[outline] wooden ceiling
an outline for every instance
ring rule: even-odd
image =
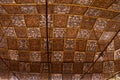
[[[120,30],[120,0],[49,0],[48,10],[48,14],[49,42],[49,63],[46,50],[46,38],[47,40],[46,33],[46,7],[45,0],[0,0],[0,40],[1,38],[0,47],[0,55],[6,62],[10,66],[10,70],[5,67],[4,63],[0,60],[0,71],[4,72],[9,71],[8,73],[14,72],[23,80],[48,80],[48,64],[50,64],[50,70],[51,80],[79,80],[82,74],[83,74],[88,70],[91,65],[105,48],[104,55],[98,60],[92,68],[85,76],[82,80],[104,80],[115,73],[120,71],[120,31],[118,34],[116,33]],[[0,75],[3,75],[2,79],[9,77],[9,78],[14,77],[10,74],[2,73]],[[116,75],[115,80],[120,80],[120,76]],[[23,79],[19,75],[27,75]],[[28,79],[28,77],[35,77],[35,79]],[[106,47],[110,42],[110,45],[105,49]],[[113,37],[117,34],[116,38]],[[15,80],[14,78],[10,80]]]

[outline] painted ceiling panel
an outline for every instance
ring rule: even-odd
[[[120,0],[48,0],[48,41],[47,41],[46,22],[46,6],[45,4],[46,0],[0,0],[0,55],[10,67],[9,72],[2,61],[0,59],[0,80],[18,80],[15,75],[12,74],[13,71],[20,79],[25,80],[50,80],[65,80],[81,80],[80,78],[84,75],[84,77],[82,80],[105,80],[116,73],[116,72],[120,72],[120,32],[118,33],[120,30]],[[120,74],[113,77],[113,80],[120,80]],[[99,56],[101,56],[96,62],[90,70],[89,68]],[[49,56],[48,58],[47,47],[49,51]],[[105,55],[100,55],[102,51]],[[47,46],[47,42],[49,45]]]

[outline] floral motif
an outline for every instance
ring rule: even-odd
[[[83,52],[75,52],[74,58],[75,62],[83,62],[85,59],[85,53]]]
[[[15,26],[19,27],[23,27],[26,26],[25,21],[23,16],[11,16],[12,22]]]
[[[57,38],[64,38],[65,36],[65,29],[63,28],[54,28],[54,37]]]
[[[82,21],[82,17],[80,16],[69,16],[68,23],[68,27],[73,28],[75,27],[76,28],[80,27],[80,22]]]
[[[107,24],[107,20],[103,19],[98,19],[95,24],[94,30],[95,30],[98,31],[96,30],[103,31],[104,30]]]
[[[29,14],[33,14],[37,13],[37,10],[35,6],[21,6],[21,9],[24,13]]]
[[[41,37],[40,30],[39,28],[28,28],[28,37],[33,38],[37,38]]]
[[[57,62],[62,61],[63,61],[63,52],[59,51],[54,51],[52,57],[53,61],[59,61]]]
[[[57,5],[56,7],[55,5],[54,11],[55,13],[60,14],[64,14],[69,13],[70,9],[70,7],[68,6],[61,5]]]
[[[26,50],[24,49],[28,49],[28,41],[25,39],[19,39],[18,41],[18,45],[19,49]]]
[[[69,50],[73,50],[75,45],[75,41],[72,39],[67,39],[65,42],[65,49]]]
[[[40,52],[30,52],[30,57],[31,61],[41,61],[41,56]]]
[[[7,34],[5,35],[12,37],[16,37],[16,35],[15,31],[13,27],[10,27],[6,28],[8,27],[3,27],[4,34],[5,33]]]
[[[103,65],[103,72],[106,73],[110,73],[114,72],[114,61],[107,61],[109,62],[104,62]]]
[[[95,52],[97,48],[97,41],[95,40],[89,40],[87,43],[87,49],[86,50],[91,52]]]
[[[79,31],[77,35],[77,38],[88,39],[90,35],[90,31],[88,30],[83,29],[79,30]]]
[[[112,40],[110,39],[114,36],[115,32],[103,32],[103,34],[101,36],[100,40]]]
[[[88,16],[99,16],[100,15],[102,11],[98,9],[92,8],[88,9],[88,10],[86,14]]]
[[[11,60],[18,60],[19,57],[18,52],[19,51],[13,50],[9,50],[9,55]]]

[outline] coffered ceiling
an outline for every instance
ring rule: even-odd
[[[88,71],[83,80],[105,80],[115,73],[120,71],[120,32],[118,33],[120,29],[120,0],[49,0],[48,9],[48,26],[49,32],[48,36],[49,42],[49,61],[47,56],[46,47],[47,42],[46,31],[46,7],[45,0],[0,0],[0,40],[1,38],[0,47],[0,55],[6,62],[10,66],[10,70],[5,67],[4,63],[0,60],[0,71],[5,72],[0,74],[2,75],[1,79],[8,78],[12,80],[16,80],[10,72],[14,72],[18,75],[21,80],[48,80],[49,73],[51,76],[51,80],[80,80],[81,75],[83,75],[89,68],[97,58],[100,53],[104,51],[104,55],[98,59],[94,66]],[[120,80],[120,76],[116,75],[113,80]],[[9,71],[7,75],[6,71]],[[23,75],[27,75],[22,78]],[[50,64],[50,67],[47,65]],[[32,78],[35,77],[35,79]]]

